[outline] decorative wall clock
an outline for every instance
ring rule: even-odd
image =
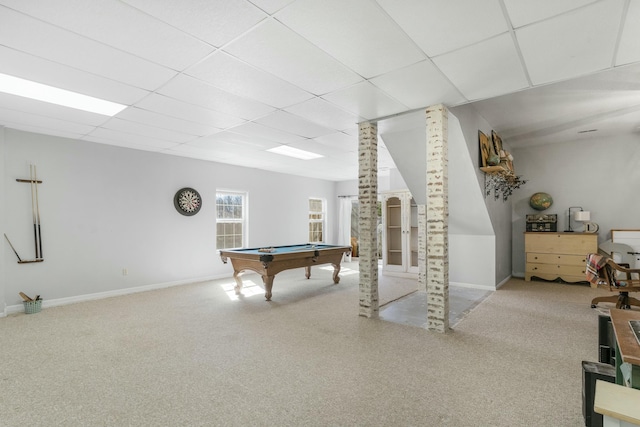
[[[200,195],[195,189],[186,187],[177,191],[174,197],[174,205],[177,211],[183,215],[188,216],[192,216],[198,213],[201,208],[202,204],[202,200]]]

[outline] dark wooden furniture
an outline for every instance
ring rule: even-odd
[[[284,270],[304,267],[306,278],[310,279],[311,265],[332,264],[334,268],[333,280],[335,284],[339,283],[339,272],[343,254],[351,252],[352,248],[348,246],[338,246],[322,244],[305,244],[300,245],[279,246],[266,248],[234,249],[220,250],[220,256],[225,264],[229,258],[234,269],[234,278],[236,282],[235,290],[238,295],[242,288],[241,273],[247,270],[253,271],[261,275],[265,288],[265,297],[267,301],[271,301],[274,276]]]
[[[614,303],[617,309],[628,309],[632,306],[640,307],[640,300],[629,295],[630,292],[640,292],[640,269],[630,269],[628,264],[618,264],[608,257],[605,265],[599,270],[599,276],[602,280],[600,286],[608,287],[609,290],[617,295],[599,297],[593,298],[591,305],[594,309],[598,303],[605,302]]]

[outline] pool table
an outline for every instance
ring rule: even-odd
[[[242,281],[240,275],[246,270],[251,270],[261,275],[265,288],[265,296],[267,301],[271,301],[273,282],[276,273],[289,269],[305,267],[305,276],[309,280],[311,271],[311,266],[331,263],[334,268],[333,280],[335,284],[339,283],[340,264],[344,253],[348,253],[352,250],[350,246],[341,246],[321,244],[303,244],[297,245],[241,249],[227,249],[219,251],[222,261],[226,264],[229,258],[234,269],[233,276],[236,282],[235,290],[238,295],[242,288]]]

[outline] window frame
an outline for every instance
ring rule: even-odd
[[[327,202],[325,198],[319,197],[308,197],[308,237],[309,243],[325,243],[326,239],[327,221]],[[320,240],[311,240],[311,224],[315,224],[320,223],[322,227],[321,231],[322,239]],[[310,205],[312,200],[316,200],[321,202],[322,208],[320,212],[316,211],[312,211]],[[321,217],[320,219],[312,219],[310,215],[316,215],[319,213]],[[314,233],[318,233],[315,230]]]
[[[216,232],[216,236],[215,240],[216,250],[221,250],[237,248],[246,248],[248,241],[248,192],[244,191],[224,189],[216,189],[216,207],[215,212]],[[242,200],[241,219],[229,218],[218,218],[218,201],[219,195],[223,195],[240,196]],[[218,240],[219,236],[218,231],[218,224],[241,224],[242,229],[241,246],[227,247],[222,248],[218,246]]]

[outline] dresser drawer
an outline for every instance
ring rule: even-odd
[[[525,253],[572,254],[585,254],[597,252],[597,234],[569,233],[551,233],[540,232],[536,233],[526,233],[525,242]]]
[[[546,264],[565,265],[582,266],[586,265],[587,255],[571,255],[559,254],[537,253],[526,253],[526,263],[541,263]]]
[[[580,276],[585,277],[585,282],[586,280],[585,272],[586,268],[586,263],[580,266],[576,265],[556,265],[552,264],[530,263],[526,263],[526,273],[533,275],[537,273],[544,274],[553,274],[559,276]]]

